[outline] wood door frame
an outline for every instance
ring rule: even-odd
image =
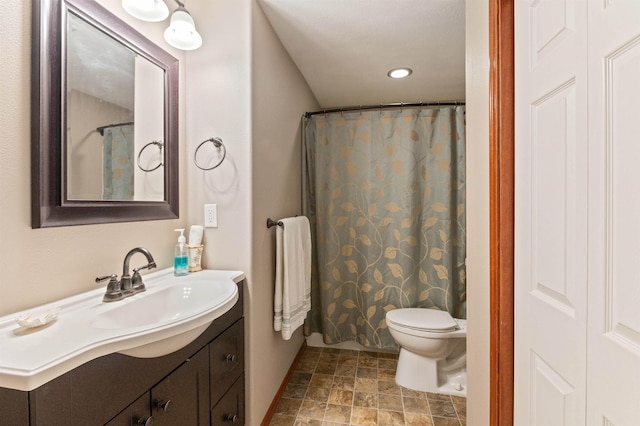
[[[513,426],[514,386],[514,121],[514,0],[489,0],[489,51],[490,61],[489,104],[490,205],[490,381],[490,425],[495,426]]]

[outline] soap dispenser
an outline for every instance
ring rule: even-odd
[[[185,242],[186,240],[183,234],[185,229],[175,229],[176,232],[180,232],[180,236],[178,238],[178,242],[175,247],[174,266],[174,276],[184,276],[188,274],[188,259],[186,243]]]

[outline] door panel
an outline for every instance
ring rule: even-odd
[[[589,280],[588,411],[587,418],[590,425],[637,425],[640,417],[640,292],[638,266],[640,255],[640,181],[638,123],[640,116],[640,2],[633,0],[608,0],[589,2],[589,124],[589,173]]]
[[[587,7],[584,1],[539,0],[530,1],[516,1],[515,22],[516,173],[515,216],[515,376],[514,425],[584,425],[586,394],[586,358],[587,278],[586,273],[587,251],[587,131],[586,14]]]

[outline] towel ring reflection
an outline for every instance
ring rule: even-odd
[[[164,165],[162,160],[163,156],[162,153],[164,144],[159,141],[152,141],[143,146],[139,152],[137,158],[137,164],[140,169],[145,172],[151,172],[155,170]],[[140,162],[143,151],[153,145],[157,146],[159,149],[161,159],[158,165],[150,169],[146,169],[142,166]]]
[[[208,139],[207,139],[200,143],[196,149],[194,153],[194,158],[193,156],[194,164],[200,169],[206,171],[212,170],[218,167],[224,160],[226,156],[226,148],[221,138],[217,137],[213,137]],[[221,148],[223,152],[220,161],[213,166],[209,168],[205,168],[198,164],[197,160],[197,156],[198,152],[203,145],[208,142],[211,142],[218,150],[219,152]]]

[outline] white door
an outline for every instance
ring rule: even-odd
[[[516,0],[515,18],[516,48],[516,190],[515,341],[515,425],[567,425],[640,426],[640,125],[640,37],[640,0]]]
[[[608,426],[640,425],[640,0],[597,0],[589,3],[589,172],[589,247],[588,330],[587,417],[589,425]]]
[[[516,165],[515,208],[515,376],[514,425],[522,426],[584,425],[586,396],[587,252],[587,65],[586,57],[587,7],[586,1],[540,0],[515,0],[515,29]]]

